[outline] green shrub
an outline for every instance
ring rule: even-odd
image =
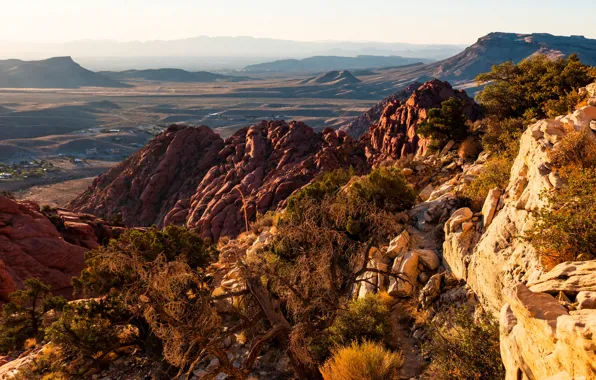
[[[499,329],[498,324],[484,314],[475,321],[473,316],[464,308],[453,308],[439,313],[428,323],[429,341],[423,345],[423,351],[431,357],[431,363],[425,372],[434,379],[503,379],[505,375],[500,353],[499,336]]]
[[[333,357],[326,362],[320,369],[323,379],[328,380],[380,380],[397,379],[398,371],[402,366],[404,362],[403,357],[400,353],[395,353],[385,349],[382,345],[372,342],[354,343],[347,347],[339,348],[334,352]]]
[[[554,60],[544,55],[536,55],[517,64],[509,62],[493,66],[491,72],[481,74],[475,79],[481,84],[487,84],[483,91],[477,96],[478,100],[485,108],[489,114],[494,115],[502,119],[511,118],[522,118],[529,122],[535,119],[550,117],[568,113],[574,110],[576,104],[581,100],[577,94],[579,88],[586,86],[595,80],[594,73],[589,66],[583,65],[574,53],[567,58]]]
[[[84,300],[68,304],[64,309],[60,319],[52,324],[48,329],[46,335],[47,339],[60,348],[63,353],[72,359],[83,359],[92,361],[104,357],[122,345],[116,326],[109,316],[113,316],[115,309],[102,300]]]
[[[310,184],[305,186],[288,198],[287,212],[291,213],[298,212],[301,203],[306,200],[321,201],[326,197],[336,193],[351,180],[354,174],[353,169],[348,170],[342,169],[338,169],[333,171],[322,174]]]
[[[430,149],[435,151],[440,150],[449,140],[462,141],[469,135],[468,119],[464,112],[464,103],[458,99],[454,98],[450,98],[442,103],[440,108],[429,110],[427,119],[417,127],[417,133],[422,136],[432,139]]]
[[[500,119],[494,116],[491,116],[477,123],[483,127],[482,144],[484,149],[495,154],[504,155],[511,157],[515,157],[519,150],[519,140],[525,128],[523,119],[517,118],[510,118]]]
[[[355,342],[361,343],[365,341],[384,342],[390,341],[392,332],[390,309],[378,295],[369,293],[366,297],[352,301],[348,306],[348,310],[339,314],[333,325],[329,328],[330,340],[336,345],[343,346]]]
[[[559,189],[545,192],[542,195],[547,204],[537,212],[535,223],[531,230],[527,233],[527,238],[538,251],[545,266],[550,267],[565,261],[580,260],[590,260],[596,258],[596,207],[596,168],[590,168],[586,169],[577,168],[567,171],[566,176],[567,184]]]
[[[0,318],[0,351],[7,352],[23,348],[25,341],[31,338],[41,341],[44,333],[42,324],[44,313],[51,310],[61,310],[64,306],[66,302],[63,298],[53,296],[51,292],[51,287],[45,284],[39,278],[29,278],[24,283],[24,289],[13,292],[10,296],[10,302],[2,306],[2,314]]]
[[[380,167],[372,170],[369,175],[358,178],[349,186],[348,191],[349,201],[368,203],[387,212],[400,212],[409,209],[414,205],[416,197],[412,188],[408,186],[407,182],[400,169],[393,167]]]
[[[470,183],[464,187],[460,195],[471,200],[474,208],[481,208],[490,190],[496,188],[505,189],[508,183],[513,162],[510,156],[501,155],[492,157],[487,161],[481,173]]]

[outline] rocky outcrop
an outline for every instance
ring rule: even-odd
[[[426,83],[416,90],[405,103],[395,100],[391,101],[384,109],[378,122],[370,127],[369,131],[360,138],[360,143],[366,146],[366,154],[369,160],[374,163],[379,163],[388,159],[397,159],[407,154],[425,155],[430,140],[422,139],[416,134],[416,127],[426,119],[428,110],[434,108],[439,108],[442,102],[451,98],[457,98],[463,102],[465,112],[470,120],[476,120],[480,115],[480,107],[462,90],[454,90],[449,83],[440,81],[435,79]]]
[[[550,294],[533,292],[521,283],[504,291],[506,303],[501,309],[500,322],[502,358],[507,372],[506,379],[545,379],[553,377],[559,379],[591,379],[596,377],[596,309],[584,308],[580,310],[569,310]],[[594,272],[586,275],[594,277]]]
[[[542,120],[529,127],[521,137],[519,153],[513,165],[509,184],[502,195],[495,189],[490,192],[483,208],[482,219],[475,222],[472,231],[466,233],[461,230],[445,229],[444,257],[454,273],[468,283],[492,313],[497,313],[505,301],[501,290],[519,283],[528,283],[537,280],[544,272],[534,248],[522,238],[531,226],[534,212],[544,205],[541,193],[561,185],[560,181],[554,181],[549,166],[548,152],[572,129],[587,128],[591,120],[591,110],[596,108],[588,106],[557,120]]]
[[[343,133],[327,129],[320,133],[300,122],[273,121],[243,128],[225,141],[207,127],[171,126],[146,147],[114,169],[99,177],[86,192],[69,205],[74,210],[96,214],[109,220],[120,215],[125,223],[130,226],[167,225],[185,225],[198,231],[204,236],[217,240],[222,236],[234,236],[245,229],[245,218],[252,222],[258,213],[263,214],[280,206],[291,193],[308,183],[319,173],[336,169],[352,167],[358,172],[365,172],[366,162],[363,149],[350,137]]]
[[[349,123],[339,128],[340,130],[357,139],[368,131],[370,127],[378,121],[383,113],[383,112],[388,105],[396,101],[405,102],[412,94],[416,90],[423,84],[415,81],[402,90],[387,97]]]
[[[100,243],[118,235],[119,229],[113,229],[100,220],[89,215],[77,214],[59,210],[49,218],[41,212],[37,204],[30,202],[18,202],[0,195],[0,301],[6,301],[11,292],[22,287],[25,279],[32,277],[37,277],[49,284],[56,293],[66,296],[72,296],[71,278],[78,275],[84,266],[84,253],[90,249],[98,247]]]
[[[476,220],[468,209],[463,208],[454,213],[445,225],[445,241],[443,247],[443,262],[458,279],[465,280],[487,310],[500,317],[502,357],[507,371],[507,379],[565,379],[596,378],[596,363],[594,333],[596,313],[593,293],[596,289],[596,261],[562,263],[549,271],[542,266],[536,250],[523,238],[533,224],[535,212],[544,205],[543,191],[554,191],[564,184],[551,171],[548,153],[571,131],[589,128],[596,118],[596,106],[585,106],[572,114],[552,120],[542,120],[529,127],[521,137],[519,153],[513,164],[509,184],[502,194],[497,188],[490,191],[481,213]]]
[[[108,220],[119,218],[128,226],[141,226],[162,225],[166,215],[175,205],[178,200],[190,198],[205,175],[214,165],[223,161],[219,154],[224,145],[224,141],[208,127],[189,128],[175,125],[170,127],[152,141],[144,148],[108,172],[96,178],[88,190],[71,202],[67,207],[75,211],[93,214]]]

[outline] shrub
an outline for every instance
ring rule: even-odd
[[[161,231],[154,227],[145,231],[135,230],[127,230],[119,239],[110,241],[109,245],[87,253],[87,268],[83,270],[78,278],[73,279],[73,284],[77,293],[89,296],[102,295],[108,294],[111,289],[120,289],[134,283],[138,280],[138,274],[132,266],[137,262],[151,262],[161,255],[168,261],[180,260],[195,269],[205,267],[217,258],[217,251],[208,241],[204,240],[196,233],[184,228],[175,226],[170,226]]]
[[[401,171],[395,167],[383,167],[374,169],[369,175],[358,178],[349,186],[348,193],[351,201],[364,202],[371,204],[378,208],[388,212],[398,212],[406,210],[410,208],[414,205],[416,197],[414,192],[408,185],[406,180]]]
[[[573,131],[567,134],[563,140],[557,144],[555,148],[549,152],[549,156],[552,166],[557,169],[561,169],[566,167],[579,168],[592,168],[596,167],[596,137],[592,131],[586,128],[580,131]]]
[[[493,153],[501,155],[506,155],[510,157],[515,157],[519,150],[519,141],[524,129],[524,121],[520,118],[510,118],[500,119],[494,115],[479,122],[482,127],[483,133],[481,141],[484,149]]]
[[[368,294],[366,297],[352,301],[349,305],[347,311],[339,314],[336,320],[329,330],[331,341],[335,344],[341,346],[347,345],[353,342],[361,343],[365,341],[386,342],[391,339],[392,330],[390,309],[384,301],[376,294]]]
[[[429,341],[423,345],[423,351],[431,357],[431,363],[425,372],[434,379],[503,379],[505,374],[500,354],[499,335],[499,325],[486,315],[482,315],[475,321],[473,316],[465,308],[452,308],[437,314],[428,325]]]
[[[535,223],[526,236],[540,254],[543,264],[549,267],[565,261],[576,260],[588,260],[596,258],[596,207],[596,168],[576,168],[568,171],[566,175],[567,185],[553,191],[545,192],[542,195],[547,204],[537,212]]]
[[[441,108],[429,110],[427,119],[417,127],[417,133],[427,138],[431,138],[432,142],[430,148],[435,151],[440,150],[449,140],[460,141],[464,140],[469,134],[468,120],[464,112],[464,103],[458,99],[454,98],[450,98],[441,104]]]
[[[99,300],[90,299],[69,303],[64,309],[61,317],[48,328],[46,336],[52,343],[59,347],[62,353],[70,358],[87,360],[92,362],[104,357],[123,344],[120,338],[115,324],[127,320],[121,316],[124,312],[119,309],[111,302],[103,299]]]
[[[328,380],[379,380],[396,379],[398,370],[403,364],[403,358],[401,354],[392,352],[386,349],[380,344],[369,342],[358,343],[354,342],[350,346],[337,349],[334,353],[332,358],[327,361],[320,369],[323,379]]]
[[[306,200],[321,201],[327,196],[335,194],[344,186],[348,183],[354,174],[352,169],[348,170],[339,169],[322,174],[311,183],[305,186],[288,198],[287,212],[292,213],[297,212],[300,204]]]
[[[580,99],[577,94],[579,88],[586,86],[595,80],[594,73],[589,66],[583,65],[574,53],[567,58],[554,60],[544,55],[536,55],[517,64],[509,62],[493,66],[491,72],[481,74],[475,79],[481,84],[487,84],[477,98],[489,113],[502,119],[509,118],[522,118],[529,122],[535,119],[555,116],[572,112]]]
[[[31,338],[41,341],[43,337],[43,330],[42,321],[44,313],[52,309],[61,310],[66,302],[63,298],[53,296],[51,292],[51,287],[45,284],[37,278],[29,278],[24,283],[24,289],[13,292],[10,296],[10,302],[6,304],[2,307],[2,314],[0,320],[0,349],[4,352],[21,349],[26,341]]]
[[[482,172],[470,183],[464,187],[460,195],[471,200],[473,205],[476,209],[482,206],[490,190],[496,187],[497,188],[504,189],[507,185],[510,177],[510,173],[513,162],[510,157],[501,155],[502,156],[495,156],[488,160]]]

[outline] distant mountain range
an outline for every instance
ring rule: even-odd
[[[244,76],[235,76],[219,74],[203,71],[195,72],[191,72],[179,69],[167,68],[162,69],[130,70],[119,72],[102,72],[100,73],[116,80],[133,80],[138,79],[145,80],[189,83],[232,82],[237,82],[249,80],[253,80],[255,79]]]
[[[179,68],[191,71],[223,69],[239,69],[250,64],[280,59],[296,58],[300,59],[320,55],[350,56],[365,55],[394,55],[411,58],[421,58],[437,60],[452,56],[462,51],[466,45],[417,44],[403,43],[320,41],[297,41],[266,38],[244,37],[216,37],[201,36],[193,38],[165,41],[161,40],[140,42],[140,41],[121,42],[110,40],[82,40],[63,43],[37,43],[0,41],[0,58],[23,57],[27,59],[39,59],[43,57],[67,55],[72,56],[87,67],[97,71],[119,71],[131,68],[146,69],[155,69],[165,67]]]
[[[127,87],[128,85],[98,73],[87,70],[76,63],[69,57],[57,57],[39,61],[25,61],[14,59],[0,61],[0,87],[5,88],[76,88],[84,86],[107,87]]]
[[[473,82],[476,76],[481,73],[490,71],[493,65],[500,64],[507,61],[519,62],[536,54],[545,54],[551,57],[565,57],[573,53],[578,54],[582,62],[589,65],[596,65],[596,40],[586,38],[582,36],[557,36],[542,33],[532,34],[520,34],[495,32],[482,37],[474,44],[455,56],[429,64],[384,71],[376,70],[377,74],[381,74],[384,81],[393,80],[405,83],[415,81],[423,82],[429,79],[436,78],[450,81],[457,85]]]
[[[334,70],[342,70],[365,69],[389,67],[401,66],[419,63],[427,63],[435,61],[427,58],[410,58],[398,56],[383,56],[361,55],[356,57],[328,56],[316,56],[303,59],[290,59],[280,60],[252,65],[245,67],[243,71],[252,72],[280,72],[284,73],[299,72],[318,72]]]

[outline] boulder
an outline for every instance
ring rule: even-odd
[[[436,270],[440,264],[440,260],[436,252],[432,250],[424,249],[418,249],[414,251],[418,256],[418,261],[425,267],[432,271]]]
[[[412,297],[419,272],[418,263],[419,265],[419,259],[418,255],[415,251],[411,251],[404,254],[403,256],[396,259],[392,268],[392,272],[400,275],[400,277],[392,280],[389,289],[389,294],[396,297]]]
[[[388,257],[395,258],[402,253],[407,252],[410,241],[410,237],[408,232],[404,230],[403,232],[391,241],[386,253]]]
[[[499,200],[501,194],[500,189],[497,188],[490,190],[483,206],[482,211],[483,218],[484,222],[484,227],[487,228],[491,223],[493,219],[498,206]]]
[[[443,274],[434,274],[428,281],[421,291],[419,297],[419,301],[424,309],[429,307],[432,303],[439,295],[441,290],[441,285]]]
[[[578,304],[577,308],[580,310],[585,309],[596,309],[596,292],[592,291],[582,291],[577,294],[576,299],[576,300]]]

